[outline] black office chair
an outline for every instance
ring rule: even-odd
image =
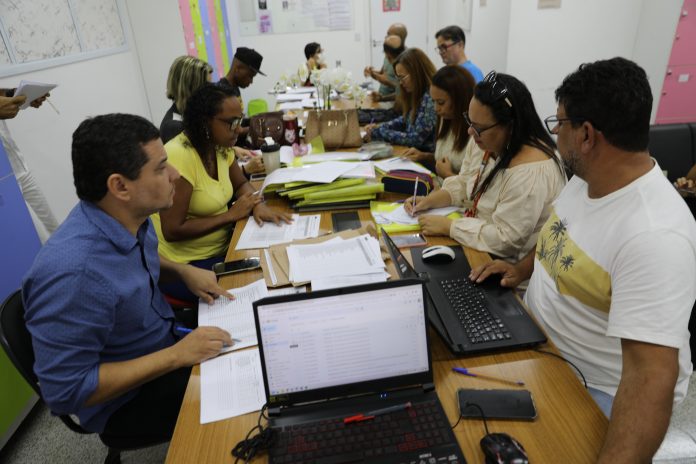
[[[23,303],[19,289],[8,297],[0,307],[0,344],[17,370],[36,393],[41,397],[38,379],[33,370],[34,354],[31,336],[25,324]],[[139,449],[159,444],[165,442],[131,437],[125,438],[99,434],[100,440],[109,448],[104,464],[120,464],[120,451]],[[83,429],[70,415],[60,415],[59,417],[68,428],[77,433],[84,434],[94,433]]]

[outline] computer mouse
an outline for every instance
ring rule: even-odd
[[[428,263],[439,264],[449,263],[455,259],[455,252],[450,247],[441,245],[436,245],[434,246],[427,247],[422,250],[422,254],[421,256],[424,262]]]
[[[521,444],[509,435],[504,433],[491,433],[486,435],[481,439],[480,444],[486,458],[486,464],[528,464],[529,461],[526,452]]]

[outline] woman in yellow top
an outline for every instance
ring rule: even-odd
[[[245,177],[236,161],[232,148],[235,144],[243,116],[238,98],[229,89],[211,84],[206,84],[189,99],[183,116],[184,131],[165,145],[169,161],[182,175],[175,183],[175,194],[172,208],[152,216],[159,241],[159,253],[169,260],[180,263],[188,263],[209,270],[213,264],[224,260],[235,222],[252,214],[257,222],[271,221],[277,224],[281,221],[290,222],[290,216],[267,207]],[[166,285],[161,288],[166,293],[177,298],[190,301],[196,300],[183,285]],[[227,208],[234,195],[236,201]]]

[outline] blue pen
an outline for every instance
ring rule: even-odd
[[[189,328],[178,326],[176,326],[175,329],[178,332],[182,334],[188,334],[190,333],[194,330]],[[239,343],[243,340],[239,339],[233,338],[231,340],[236,343]],[[228,347],[230,345],[223,344],[224,347]]]
[[[453,371],[467,376],[481,378],[481,379],[490,380],[517,386],[525,386],[524,382],[520,381],[512,381],[484,375],[474,373],[470,371],[466,368],[460,367],[453,367],[452,369]]]

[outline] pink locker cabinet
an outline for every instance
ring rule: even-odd
[[[690,122],[696,122],[696,0],[684,0],[677,27],[656,116],[656,124],[664,124]]]

